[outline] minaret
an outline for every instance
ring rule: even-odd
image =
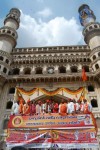
[[[95,21],[96,19],[96,18],[93,12],[88,5],[84,4],[81,6],[80,7],[78,11],[79,13],[79,17],[81,25],[84,27],[83,32],[84,38],[84,42],[85,40],[86,44],[88,44],[91,50],[90,56],[91,62],[91,66],[95,72],[97,70],[100,68],[100,23],[99,23]]]
[[[17,40],[18,36],[16,31],[19,27],[20,19],[20,11],[16,8],[12,8],[9,13],[6,17],[4,21],[4,25],[1,29],[0,27],[0,77],[2,77],[6,78],[6,75],[9,73],[11,61],[12,59],[10,53],[11,53],[13,48],[16,46],[17,42]]]

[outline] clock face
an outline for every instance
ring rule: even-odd
[[[48,72],[49,74],[53,74],[54,72],[54,68],[48,68]]]

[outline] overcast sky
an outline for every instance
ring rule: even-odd
[[[79,6],[83,4],[88,4],[92,10],[93,10],[95,15],[96,15],[97,21],[100,21],[100,0],[0,0],[0,24],[1,28],[3,26],[3,22],[6,16],[11,8],[16,7],[21,10],[20,27],[18,30],[18,36],[17,47],[20,47],[49,46],[72,45],[76,45],[85,44],[83,39],[82,32],[83,26],[82,28],[79,21],[79,17],[78,10]]]

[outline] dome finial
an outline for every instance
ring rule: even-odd
[[[87,4],[84,4],[80,6],[79,9],[78,8],[80,22],[82,26],[85,26],[90,23],[95,22],[96,18],[93,12]]]

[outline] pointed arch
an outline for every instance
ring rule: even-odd
[[[11,109],[13,104],[13,102],[12,101],[8,101],[6,107],[6,109]]]
[[[13,75],[19,75],[20,69],[19,68],[15,68],[11,71],[13,71]]]
[[[42,74],[43,73],[43,69],[41,67],[37,67],[36,70],[36,74]]]
[[[61,66],[58,68],[59,72],[60,73],[66,73],[66,67],[62,66]]]
[[[24,68],[24,73],[25,75],[30,74],[31,74],[31,68],[27,67],[28,68]]]
[[[98,104],[96,99],[92,99],[91,102],[92,107],[98,107]]]
[[[72,66],[71,69],[72,74],[73,73],[77,73],[78,72],[77,67],[78,66]]]

